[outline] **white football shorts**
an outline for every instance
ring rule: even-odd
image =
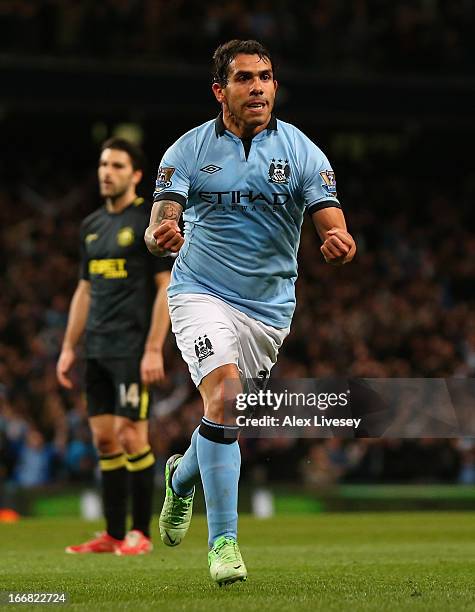
[[[194,384],[198,387],[204,377],[218,367],[228,364],[235,364],[238,368],[243,382],[247,379],[264,379],[268,377],[272,368],[276,361],[280,347],[291,328],[278,329],[252,318],[221,300],[209,294],[180,294],[168,298],[172,330],[175,335],[177,344],[188,367]]]

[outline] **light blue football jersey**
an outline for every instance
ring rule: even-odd
[[[168,296],[186,293],[204,293],[213,295],[252,317],[276,328],[289,327],[295,307],[295,284],[297,276],[297,254],[304,211],[313,212],[326,207],[340,207],[337,197],[334,172],[322,151],[296,127],[272,117],[268,127],[247,143],[247,157],[245,142],[227,130],[221,116],[197,127],[180,137],[165,153],[158,172],[154,201],[173,200],[181,204],[184,210],[185,241],[174,264]]]

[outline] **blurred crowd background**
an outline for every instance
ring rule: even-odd
[[[377,119],[356,108],[354,115],[337,115],[334,107],[325,109],[325,92],[317,91],[321,110],[312,117],[299,115],[299,109],[281,104],[277,115],[298,125],[329,155],[336,173],[339,192],[350,229],[360,247],[356,261],[343,269],[325,265],[319,251],[319,241],[309,220],[305,223],[299,255],[298,304],[293,326],[273,374],[282,378],[348,376],[375,378],[475,377],[475,235],[472,228],[475,174],[469,162],[474,124],[457,124],[457,115],[428,94],[425,102],[433,120],[424,123],[425,108],[396,121],[382,103]],[[99,205],[94,169],[101,139],[121,129],[141,140],[151,164],[140,189],[146,198],[153,192],[153,174],[165,149],[181,133],[218,113],[212,99],[183,116],[177,109],[148,118],[146,110],[112,111],[84,85],[84,94],[94,102],[60,107],[34,88],[29,103],[1,96],[0,117],[5,138],[0,175],[0,479],[25,488],[52,483],[93,482],[97,475],[96,458],[89,433],[80,362],[73,393],[59,389],[54,371],[78,274],[78,230],[81,219]],[[383,74],[388,78],[418,73],[437,85],[445,75],[474,74],[474,3],[462,0],[316,2],[198,2],[142,0],[108,0],[100,3],[70,0],[5,0],[0,3],[0,61],[11,68],[21,57],[26,64],[42,59],[46,70],[54,72],[57,60],[79,62],[84,75],[111,59],[164,63],[173,72],[174,62],[187,64],[179,70],[185,91],[196,65],[204,68],[216,44],[232,37],[254,37],[269,45],[283,69],[302,68],[305,99],[314,95],[304,75],[334,74],[336,86],[345,86],[345,76]],[[244,482],[300,482],[314,488],[341,482],[430,482],[475,483],[475,445],[472,439],[352,439],[300,440],[282,438],[242,441]],[[151,433],[159,472],[170,453],[183,451],[201,415],[201,404],[171,335],[166,346],[167,383],[155,391]],[[443,81],[448,97],[463,96],[456,83]],[[396,97],[407,98],[411,92],[398,88]],[[120,82],[113,96],[121,97]]]
[[[469,73],[475,54],[473,32],[475,25],[475,9],[471,0],[303,0],[297,3],[286,0],[233,0],[229,2],[186,0],[23,0],[3,0],[0,4],[0,47],[9,52],[81,57],[184,62],[184,50],[194,49],[190,61],[198,64],[208,60],[209,51],[222,41],[231,38],[255,38],[272,48],[279,63],[297,65],[318,62],[318,70],[377,71],[452,73]]]

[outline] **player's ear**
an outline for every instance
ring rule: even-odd
[[[223,88],[219,83],[215,82],[212,85],[212,90],[218,102],[221,104],[224,102],[225,98],[223,90]]]
[[[143,171],[141,170],[135,170],[133,174],[133,179],[134,185],[135,185],[139,184],[142,179],[143,175]]]

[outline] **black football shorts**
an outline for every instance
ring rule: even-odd
[[[140,358],[116,358],[86,359],[86,392],[88,411],[90,417],[107,414],[125,417],[133,421],[147,420],[149,415],[149,393],[147,387],[141,383],[140,374]]]

